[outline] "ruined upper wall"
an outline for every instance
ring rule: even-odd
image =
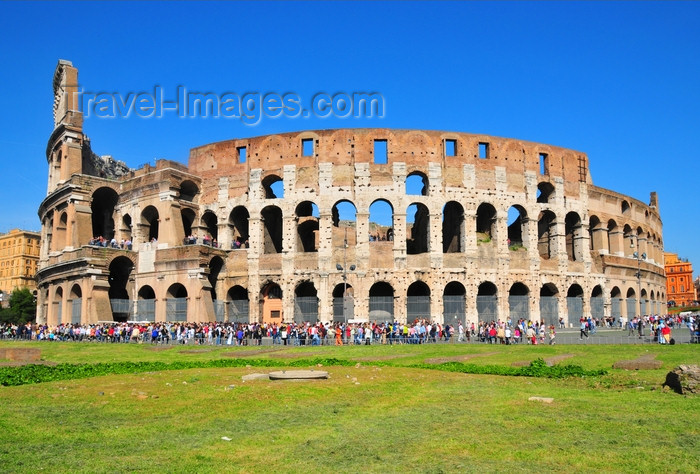
[[[295,165],[299,167],[314,167],[321,163],[332,163],[339,166],[360,163],[375,164],[374,149],[374,140],[387,140],[387,165],[397,162],[405,163],[409,172],[414,169],[427,168],[428,163],[439,163],[446,168],[460,168],[465,164],[473,164],[479,169],[492,169],[497,166],[503,167],[509,172],[523,174],[527,171],[539,173],[542,157],[546,157],[546,176],[559,177],[566,183],[573,183],[572,191],[576,192],[578,182],[592,183],[588,165],[588,158],[584,153],[564,148],[514,139],[475,134],[434,131],[377,129],[341,129],[298,132],[224,141],[191,149],[189,161],[190,172],[206,177],[229,176],[247,173],[249,169],[261,169],[265,171],[281,170],[284,165]],[[302,143],[311,139],[314,152],[309,156],[304,156]],[[446,153],[447,142],[454,146],[453,156]],[[245,161],[240,157],[244,149]]]
[[[59,60],[54,73],[53,82],[53,87],[54,101],[53,106],[54,128],[64,125],[82,128],[83,120],[82,112],[79,109],[78,78],[78,72],[71,62],[66,60]]]

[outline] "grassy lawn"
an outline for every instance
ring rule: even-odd
[[[91,472],[152,471],[185,472],[295,472],[324,471],[355,472],[554,471],[697,472],[700,464],[700,398],[682,396],[660,390],[667,371],[679,364],[700,362],[698,346],[469,346],[447,345],[433,346],[309,347],[270,351],[271,347],[253,348],[176,347],[159,351],[149,346],[54,343],[3,343],[0,347],[40,347],[44,361],[80,363],[147,360],[162,361],[219,359],[223,357],[268,358],[288,362],[294,358],[327,357],[357,360],[357,365],[349,367],[322,367],[331,374],[328,380],[286,382],[280,381],[241,381],[242,374],[270,371],[260,368],[197,369],[118,375],[0,388],[0,465],[3,472],[68,471]],[[545,357],[568,356],[561,364],[576,364],[588,369],[610,368],[610,375],[588,378],[552,379],[471,375],[405,367],[411,364],[467,357],[469,363],[507,365]],[[613,362],[647,355],[663,362],[662,369],[629,371],[611,369]],[[554,397],[552,405],[528,401],[529,396]]]

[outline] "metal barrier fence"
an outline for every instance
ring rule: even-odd
[[[166,298],[166,321],[177,322],[175,321],[183,322],[187,320],[187,298]]]
[[[354,319],[354,299],[350,296],[346,296],[345,298],[341,297],[333,297],[333,322],[345,322]]]
[[[81,320],[81,316],[82,298],[73,298],[71,305],[71,324],[79,324]]]
[[[583,316],[583,297],[566,297],[567,306],[567,310],[568,322],[571,327],[576,327]],[[550,324],[557,324],[555,323],[547,323]]]
[[[369,301],[369,320],[379,323],[386,322],[394,321],[394,298],[391,296],[370,296]]]
[[[232,300],[228,302],[228,322],[244,322],[248,323],[250,319],[249,312],[249,300]]]
[[[615,319],[616,320],[620,320],[621,316],[622,298],[611,298],[611,317]]]
[[[511,295],[508,297],[509,307],[509,313],[511,318],[516,320],[521,318],[525,320],[530,320],[529,303],[529,296],[525,295]]]
[[[558,305],[558,301],[556,297],[552,297],[540,296],[540,319],[544,321],[548,325],[558,325],[559,319]]]
[[[604,298],[600,297],[590,297],[590,309],[591,315],[594,319],[598,319],[602,320],[604,317]]]
[[[155,313],[156,301],[153,299],[141,299],[136,302],[135,311],[135,319],[140,321],[144,321],[155,322]]]
[[[498,300],[497,296],[493,295],[477,295],[476,300],[477,306],[477,310],[479,321],[494,321],[498,319]]]
[[[466,314],[465,310],[466,302],[466,297],[463,295],[445,295],[443,298],[443,321],[450,324],[454,323],[455,325],[466,320]]]
[[[318,299],[315,295],[311,297],[295,297],[294,304],[294,319],[295,323],[309,322],[314,323],[318,320]]]
[[[226,302],[221,300],[213,300],[213,304],[215,316],[215,322],[225,322],[225,314]]]
[[[406,310],[407,312],[407,321],[413,322],[417,319],[430,319],[430,296],[407,296]]]
[[[113,315],[115,319],[131,320],[133,315],[133,301],[126,299],[110,299],[110,303]]]

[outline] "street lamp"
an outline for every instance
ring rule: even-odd
[[[343,316],[345,324],[347,324],[347,307],[348,303],[347,286],[347,271],[355,271],[356,267],[353,263],[348,269],[347,260],[347,250],[348,246],[347,237],[347,227],[345,228],[344,247],[344,256],[343,265],[336,264],[336,270],[343,272],[342,276],[343,282]]]
[[[639,318],[641,319],[642,315],[641,306],[642,301],[641,286],[641,261],[647,259],[647,254],[645,253],[639,254],[639,239],[638,235],[632,235],[630,238],[630,248],[634,249],[636,246],[637,250],[633,252],[633,257],[637,259],[638,267],[636,274],[638,284],[639,306]],[[634,244],[636,239],[636,245]]]

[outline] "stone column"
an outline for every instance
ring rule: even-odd
[[[404,212],[394,213],[393,219],[394,235],[393,254],[394,252],[394,267],[398,269],[406,268],[406,241],[407,237],[406,224],[406,214],[404,209]]]

